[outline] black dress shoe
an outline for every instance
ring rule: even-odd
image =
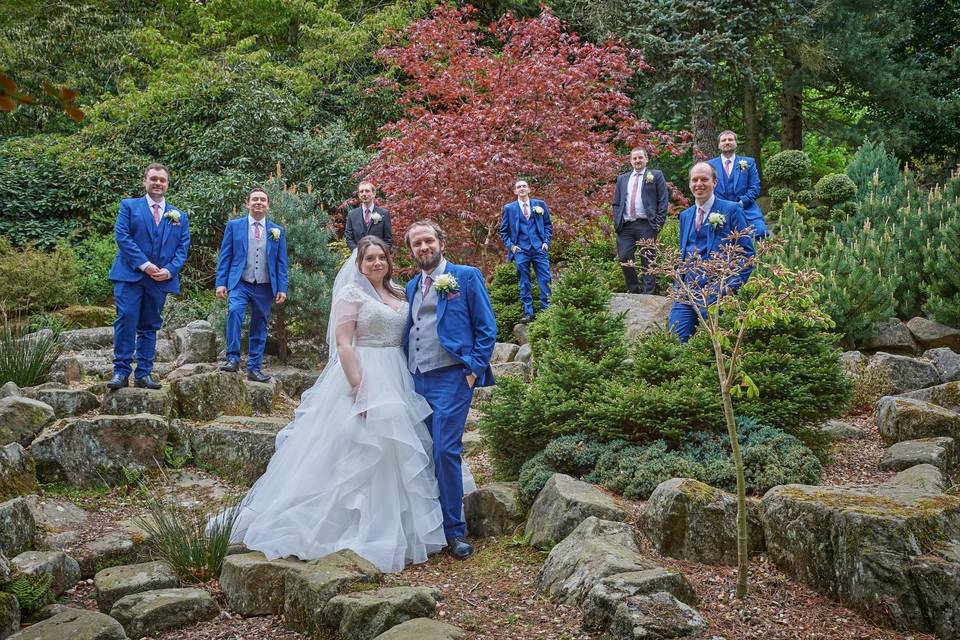
[[[270,381],[271,377],[264,374],[258,370],[251,370],[247,372],[247,379],[251,381],[264,383]]]
[[[468,543],[465,537],[460,536],[448,539],[448,550],[456,559],[463,560],[468,558],[474,554],[474,549],[472,545]]]
[[[154,390],[162,388],[162,385],[154,381],[150,375],[148,375],[141,378],[137,378],[134,383],[137,388],[155,389]]]
[[[528,324],[534,321],[534,317],[530,315],[525,315],[518,321],[522,324]]]
[[[126,376],[118,374],[114,374],[112,378],[106,383],[106,387],[111,390],[115,390],[127,387],[129,383],[129,376]]]
[[[233,372],[237,372],[239,369],[239,360],[228,360],[226,364],[220,367],[220,371]]]

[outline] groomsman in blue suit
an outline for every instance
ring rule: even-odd
[[[689,170],[689,186],[695,200],[695,204],[680,214],[680,259],[685,261],[698,255],[702,261],[709,260],[722,245],[730,242],[729,236],[732,231],[744,231],[747,227],[743,209],[739,204],[720,199],[715,194],[717,176],[712,164],[700,161]],[[687,342],[695,331],[700,317],[705,317],[706,311],[703,307],[696,308],[692,305],[674,302],[668,318],[668,325],[679,337],[682,342]],[[725,284],[730,293],[736,292],[747,280],[753,267],[747,263],[738,275]],[[742,249],[742,257],[747,258],[754,256],[753,240],[748,234],[738,240]],[[691,280],[697,279],[695,274],[687,274]],[[695,282],[693,286],[703,286],[704,282]]]
[[[113,376],[106,386],[113,390],[128,386],[133,359],[136,354],[135,386],[157,390],[162,386],[151,377],[156,346],[156,334],[162,324],[161,313],[168,293],[179,293],[179,274],[187,258],[190,241],[188,216],[164,200],[169,184],[169,171],[164,165],[153,163],[146,168],[143,182],[146,193],[144,197],[121,200],[114,233],[119,250],[108,275],[114,286],[115,307]]]
[[[515,262],[519,280],[519,292],[523,310],[522,324],[533,320],[534,313],[530,275],[530,267],[534,269],[540,293],[540,309],[544,310],[549,307],[550,287],[552,279],[548,251],[552,236],[552,225],[548,208],[543,200],[529,198],[530,188],[526,180],[519,179],[514,182],[514,192],[518,199],[503,206],[499,233],[506,249],[508,259]]]
[[[722,199],[740,204],[744,211],[747,224],[753,227],[753,236],[758,239],[766,237],[767,229],[763,213],[755,202],[761,191],[760,179],[754,158],[736,155],[737,139],[735,132],[727,130],[719,134],[719,147],[722,155],[709,160],[718,176],[717,195]]]
[[[495,384],[490,362],[497,334],[496,322],[481,272],[475,267],[452,264],[443,257],[444,235],[437,223],[425,220],[412,223],[405,235],[405,241],[421,271],[407,284],[406,293],[410,304],[403,344],[417,392],[425,397],[433,411],[426,424],[433,441],[433,456],[448,549],[455,558],[464,559],[473,554],[473,548],[466,540],[466,524],[462,517],[463,491],[461,461],[463,433],[475,386],[489,386]]]
[[[248,343],[247,372],[248,380],[265,383],[271,378],[261,372],[263,356],[272,303],[283,304],[287,297],[288,285],[288,271],[286,239],[283,227],[273,223],[266,218],[269,208],[268,194],[262,189],[252,189],[247,199],[248,216],[227,222],[218,259],[216,279],[216,296],[228,300],[226,364],[220,369],[231,372],[238,372],[241,354],[240,339],[247,306],[251,308]]]

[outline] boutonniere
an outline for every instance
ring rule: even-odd
[[[438,294],[450,294],[459,291],[459,283],[453,275],[445,273],[437,277],[433,284],[435,289]]]
[[[279,241],[281,234],[281,230],[278,228],[272,228],[271,230],[270,228],[270,233],[272,240],[277,241]]]
[[[377,212],[373,212],[371,215],[371,222],[374,224],[380,223],[383,217],[381,214]]]
[[[742,159],[738,162],[739,169],[742,171],[746,171],[748,167],[749,166],[747,161]]]
[[[726,220],[725,216],[718,212],[716,211],[710,213],[708,217],[708,221],[715,229],[725,224]]]
[[[645,182],[649,184],[654,182],[654,177],[651,172],[647,172],[645,176]]]
[[[164,213],[164,217],[170,220],[171,224],[175,226],[180,224],[181,218],[181,212],[172,209]]]
[[[536,215],[543,216],[545,212],[544,213],[544,208],[538,205],[537,205],[533,207],[533,211]]]

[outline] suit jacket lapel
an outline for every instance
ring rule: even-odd
[[[149,205],[145,200],[141,200],[141,207],[142,215],[144,218],[146,227],[149,231],[152,240],[156,238],[157,230],[157,226],[154,221],[152,210],[152,205]]]
[[[681,259],[686,259],[686,249],[690,236],[696,215],[695,210],[696,204],[694,207],[686,211],[681,215],[680,236]]]
[[[159,247],[162,249],[168,233],[171,222],[166,216],[166,212],[173,208],[169,204],[165,202],[165,206],[158,229],[160,237]]]
[[[437,323],[438,327],[446,308],[447,298],[447,294],[445,293],[436,292],[438,300],[437,313]],[[451,269],[451,264],[448,262],[443,273],[453,275]]]
[[[250,226],[248,218],[242,218],[238,226],[241,231],[241,240],[242,254],[244,262],[247,260],[247,256],[249,249],[249,236]]]
[[[279,243],[272,240],[271,229],[278,227],[267,219],[265,226],[265,239],[267,248],[268,268],[273,265],[276,254],[276,246]]]

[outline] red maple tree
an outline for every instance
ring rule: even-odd
[[[636,69],[646,69],[644,62],[618,43],[598,45],[582,41],[545,7],[537,18],[519,20],[509,13],[483,30],[471,17],[475,9],[442,5],[428,18],[413,23],[389,46],[378,52],[379,58],[399,70],[403,118],[382,127],[376,155],[358,174],[376,183],[394,217],[394,228],[401,234],[412,221],[426,216],[439,222],[447,234],[447,253],[488,270],[504,256],[497,232],[503,205],[514,198],[513,183],[518,176],[529,180],[534,196],[545,200],[550,208],[555,237],[570,239],[599,216],[608,215],[616,175],[627,163],[617,147],[645,146],[652,155],[681,152],[683,134],[659,132],[633,114],[623,89]]]

